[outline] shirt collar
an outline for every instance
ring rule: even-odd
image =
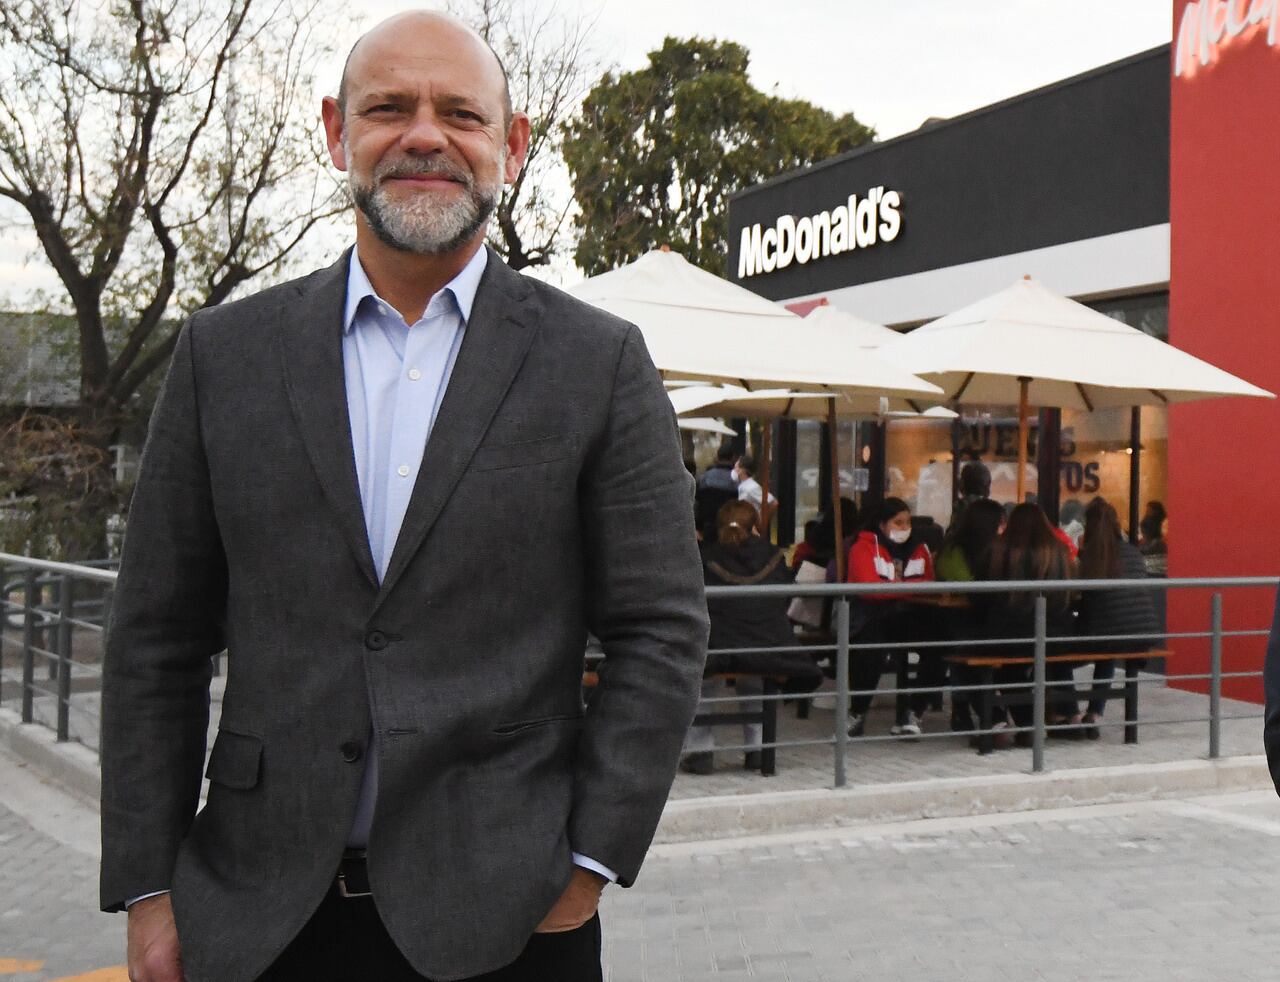
[[[452,296],[465,323],[469,320],[479,284],[487,264],[487,248],[482,246],[465,266],[436,296],[449,292]],[[350,258],[343,325],[344,334],[350,332],[361,302],[368,296],[382,303],[367,276],[359,259],[357,250],[353,246]]]

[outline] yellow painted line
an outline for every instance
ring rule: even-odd
[[[94,970],[87,973],[64,977],[51,981],[53,982],[129,982],[127,969],[124,965]]]
[[[38,960],[23,960],[8,958],[0,958],[0,975],[9,975],[26,972],[35,972],[41,970],[44,965],[44,961]]]

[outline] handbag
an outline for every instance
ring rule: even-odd
[[[821,630],[824,626],[824,599],[820,597],[794,597],[788,606],[787,615],[792,622],[814,630]],[[824,567],[806,560],[802,562],[796,574],[795,584],[825,583],[826,579],[826,571]]]

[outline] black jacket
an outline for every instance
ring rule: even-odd
[[[795,637],[786,612],[791,599],[785,596],[774,598],[707,598],[711,625],[710,653],[707,664],[707,674],[733,671],[796,677],[809,676],[820,678],[821,674],[810,658],[797,653],[769,652],[750,654],[722,654],[717,649],[786,647],[795,645]],[[738,586],[792,583],[795,573],[787,565],[782,552],[765,540],[754,536],[733,548],[717,542],[705,547],[703,553],[705,583],[710,586]]]
[[[1280,596],[1278,596],[1276,609],[1266,651],[1264,671],[1265,704],[1264,745],[1272,778],[1279,795],[1280,793]]]
[[[1150,591],[1137,589],[1083,591],[1077,606],[1078,616],[1077,633],[1080,637],[1122,635],[1155,634],[1159,629]],[[1147,579],[1145,560],[1137,547],[1125,540],[1120,541],[1121,579]],[[1143,640],[1100,642],[1082,641],[1081,646],[1090,651],[1131,652],[1145,651],[1155,646],[1157,638]]]

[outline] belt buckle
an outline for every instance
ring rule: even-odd
[[[362,850],[348,850],[339,865],[336,878],[336,882],[339,894],[344,899],[367,897],[372,896],[367,872],[366,853]],[[348,872],[357,874],[351,877],[355,881],[353,886],[348,886]]]
[[[345,874],[340,871],[337,877],[337,885],[340,896],[347,899],[372,896],[372,891],[353,891],[348,889],[346,883]]]

